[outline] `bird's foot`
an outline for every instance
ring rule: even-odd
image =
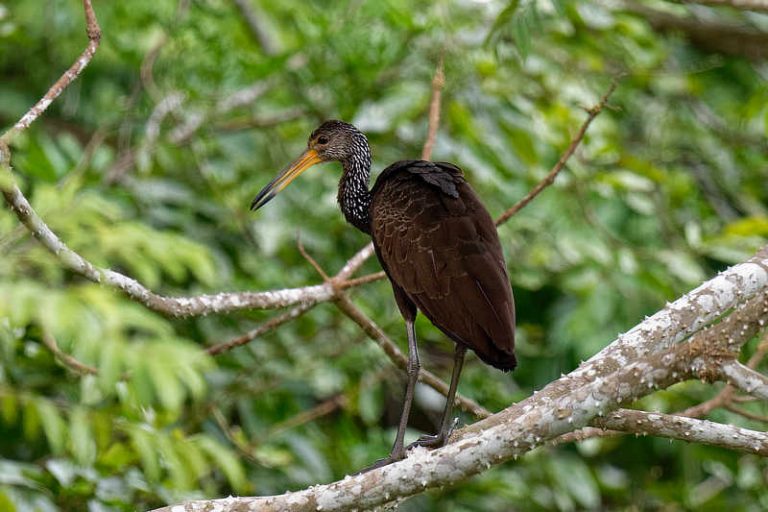
[[[388,456],[384,458],[378,460],[366,467],[353,474],[355,476],[386,466],[393,463],[405,459],[405,449],[404,451],[401,445],[399,450],[395,450]]]
[[[406,447],[406,451],[410,450],[418,446],[428,448],[438,448],[445,445],[451,434],[458,424],[458,417],[455,417],[450,427],[440,432],[436,435],[426,435],[422,436],[414,442],[410,444]]]

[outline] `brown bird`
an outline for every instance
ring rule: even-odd
[[[450,163],[419,160],[398,161],[381,172],[372,189],[368,188],[372,156],[367,139],[354,125],[332,119],[320,125],[310,136],[305,152],[281,172],[256,196],[251,205],[252,211],[262,207],[301,173],[317,163],[328,161],[342,162],[343,171],[338,190],[338,202],[347,221],[372,237],[377,256],[392,285],[396,302],[405,321],[409,348],[406,392],[398,431],[390,455],[372,466],[376,467],[405,458],[404,436],[420,367],[414,324],[417,310],[456,343],[453,372],[439,432],[434,436],[424,436],[410,446],[443,446],[450,433],[451,413],[466,350],[471,349],[486,363],[504,371],[515,369],[514,342],[515,313],[513,297],[500,244],[493,220],[457,166]]]

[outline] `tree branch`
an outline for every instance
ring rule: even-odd
[[[52,353],[56,359],[73,372],[82,375],[95,375],[99,372],[97,369],[80,361],[76,358],[63,352],[59,347],[55,338],[49,333],[49,332],[44,331],[42,335],[42,340],[44,344]]]
[[[441,109],[441,94],[445,83],[444,68],[444,57],[441,55],[438,62],[432,84],[432,91],[429,110],[427,137],[421,155],[422,160],[430,160],[436,137],[439,125]]]
[[[615,367],[624,365],[639,359],[650,352],[663,350],[684,339],[715,320],[721,315],[743,301],[750,299],[763,292],[768,281],[768,246],[764,246],[753,258],[743,263],[731,267],[670,304],[624,334],[619,335],[617,339],[570,374],[571,378],[566,380],[560,380],[564,390],[574,385],[570,379],[587,380],[610,372]],[[722,339],[727,339],[730,333],[725,333]]]
[[[235,4],[253,37],[258,43],[264,53],[269,56],[275,55],[277,51],[274,43],[268,34],[263,24],[256,14],[254,7],[250,4],[248,0],[233,0],[234,5]]]
[[[604,428],[642,435],[650,435],[709,445],[768,457],[768,433],[756,431],[718,423],[681,416],[624,409],[620,409],[605,417],[592,419],[592,425],[600,428]]]
[[[260,336],[288,322],[297,318],[314,307],[318,303],[314,302],[301,304],[268,320],[254,329],[244,334],[227,341],[208,347],[205,351],[211,355],[216,355],[246,344]]]
[[[768,1],[764,0],[681,0],[687,4],[697,4],[713,6],[723,6],[735,8],[741,10],[748,10],[760,12],[768,12]]]
[[[49,89],[47,93],[10,129],[0,137],[0,146],[9,144],[15,135],[27,129],[69,85],[73,81],[79,76],[92,59],[99,46],[102,34],[90,0],[82,0],[85,14],[88,43],[85,49],[79,57]]]
[[[723,379],[732,385],[745,392],[751,395],[764,400],[768,400],[768,378],[756,371],[740,363],[736,360],[731,360],[722,364],[720,368]]]
[[[544,178],[524,197],[515,204],[500,215],[496,220],[496,225],[498,226],[504,223],[528,204],[547,187],[554,183],[555,179],[570,158],[579,146],[592,122],[602,111],[607,106],[608,100],[618,86],[618,79],[614,79],[608,89],[600,99],[598,103],[587,110],[588,115],[566,150],[560,157],[558,161]]]

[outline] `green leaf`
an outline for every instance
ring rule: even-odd
[[[97,376],[100,388],[106,393],[111,394],[114,392],[114,387],[121,375],[123,368],[123,347],[121,343],[113,339],[108,339],[103,341],[99,358],[99,372]]]
[[[152,434],[148,427],[138,426],[131,426],[128,431],[133,447],[140,457],[144,473],[150,481],[158,482],[160,479],[160,464],[157,451],[152,440]]]
[[[57,455],[64,454],[67,432],[66,425],[62,417],[52,402],[39,398],[33,402],[39,415],[41,425],[51,448],[52,452]]]
[[[82,407],[75,407],[70,416],[70,440],[73,453],[78,463],[84,466],[90,466],[94,461],[96,457],[96,447],[93,438],[86,409]]]
[[[193,488],[194,480],[187,466],[182,459],[180,455],[181,450],[177,450],[176,444],[172,442],[169,436],[163,434],[156,437],[157,448],[162,458],[163,463],[165,467],[169,471],[173,487],[180,489],[188,489]]]
[[[249,487],[244,471],[237,457],[226,447],[209,437],[201,435],[194,439],[208,455],[211,460],[223,471],[233,488],[239,492],[246,492]]]
[[[0,395],[0,413],[4,422],[8,425],[14,425],[18,419],[19,409],[19,405],[18,398],[13,393],[8,393]]]

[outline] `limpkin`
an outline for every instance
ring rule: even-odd
[[[306,150],[261,190],[251,204],[252,211],[262,207],[301,173],[316,164],[327,161],[340,161],[343,167],[337,198],[346,221],[372,237],[377,256],[392,286],[396,302],[405,321],[409,348],[406,388],[403,409],[395,441],[389,456],[374,466],[379,466],[405,457],[404,437],[420,367],[414,324],[417,310],[456,343],[451,381],[439,432],[434,436],[424,436],[411,445],[438,447],[444,444],[450,434],[452,409],[466,350],[471,348],[485,363],[504,371],[515,369],[514,342],[515,313],[513,297],[500,244],[493,220],[457,166],[450,163],[419,160],[398,161],[381,172],[372,189],[368,188],[371,164],[371,152],[366,136],[351,124],[336,120],[323,122],[310,136]]]

